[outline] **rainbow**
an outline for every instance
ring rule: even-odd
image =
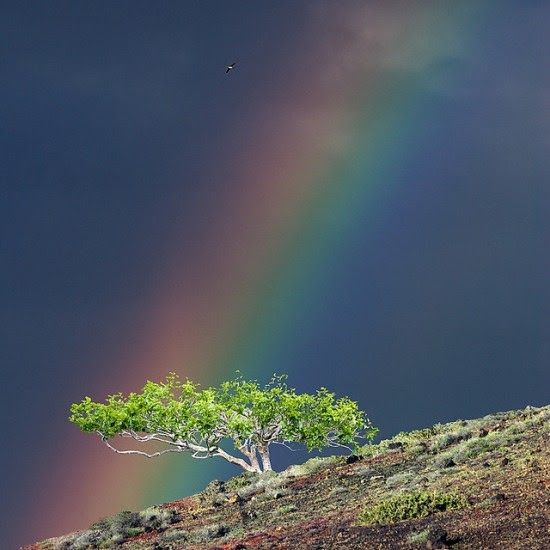
[[[235,191],[209,204],[204,231],[195,237],[201,248],[182,259],[177,252],[184,228],[167,248],[172,258],[159,269],[159,291],[150,300],[150,315],[135,340],[141,342],[137,350],[122,351],[118,357],[107,357],[114,376],[97,382],[92,395],[99,400],[111,392],[137,390],[147,378],[160,379],[171,370],[205,383],[216,382],[237,368],[249,376],[268,377],[272,372],[270,358],[295,337],[292,320],[320,298],[323,282],[332,276],[331,258],[342,244],[353,240],[357,224],[366,224],[374,231],[400,185],[407,185],[399,173],[400,160],[415,154],[415,129],[419,120],[437,116],[426,101],[426,88],[439,86],[438,71],[442,60],[467,54],[480,43],[479,27],[489,11],[490,2],[440,2],[405,8],[385,20],[377,8],[357,7],[342,14],[337,9],[325,19],[342,24],[327,27],[327,32],[316,48],[307,48],[289,67],[290,78],[276,95],[268,113],[260,109],[228,137],[228,147],[227,158],[217,161],[237,184]],[[45,464],[39,482],[32,530],[38,538],[84,527],[96,519],[118,511],[182,497],[205,481],[206,474],[196,474],[201,468],[178,456],[152,462],[133,457],[115,456],[91,437],[73,434],[74,427],[67,427],[66,442],[61,442],[57,465]],[[348,25],[348,31],[342,38],[341,25]],[[214,169],[211,177],[226,177]],[[330,59],[329,64],[315,62],[320,59]]]

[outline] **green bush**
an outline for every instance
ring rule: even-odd
[[[404,493],[391,497],[376,504],[368,507],[360,514],[359,519],[363,525],[380,524],[390,524],[401,520],[425,517],[435,513],[464,508],[468,505],[466,499],[461,496],[449,493],[423,492],[411,492],[409,493]]]

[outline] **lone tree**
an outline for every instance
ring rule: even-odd
[[[182,382],[175,373],[170,373],[164,382],[158,383],[148,381],[140,393],[130,393],[126,398],[120,393],[109,396],[105,403],[95,403],[89,396],[71,406],[70,420],[85,432],[96,432],[110,449],[120,454],[135,454],[151,458],[170,452],[190,452],[194,458],[220,457],[250,472],[271,471],[270,444],[303,443],[309,451],[326,447],[342,447],[357,446],[357,439],[372,439],[378,431],[358,408],[357,403],[346,397],[336,399],[333,393],[322,387],[314,394],[300,394],[286,385],[286,375],[274,375],[270,382],[262,387],[255,381],[248,381],[239,376],[216,387],[203,389],[188,379]],[[140,443],[154,442],[161,447],[153,452],[138,450],[121,450],[115,447],[112,439],[118,436],[132,439]],[[232,455],[220,446],[229,439],[241,456]]]

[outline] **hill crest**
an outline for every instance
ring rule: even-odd
[[[492,414],[478,419],[456,421],[396,435],[377,444],[364,446],[360,456],[315,458],[279,473],[242,474],[226,481],[213,480],[201,493],[139,512],[124,511],[113,517],[98,521],[88,529],[27,546],[26,550],[81,550],[91,548],[120,548],[130,550],[268,549],[357,548],[450,548],[463,549],[486,548],[550,548],[550,406]]]

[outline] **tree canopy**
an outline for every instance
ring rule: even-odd
[[[324,387],[311,394],[300,394],[286,385],[286,375],[274,375],[270,382],[262,387],[256,380],[246,380],[239,376],[216,387],[201,388],[189,379],[182,381],[175,373],[171,373],[160,383],[147,381],[141,392],[123,396],[120,392],[109,396],[104,403],[94,402],[89,396],[72,405],[70,420],[83,431],[97,433],[109,448],[118,453],[154,457],[169,452],[189,452],[196,458],[220,457],[248,471],[259,472],[272,469],[269,453],[270,444],[301,443],[309,450],[340,446],[355,448],[361,439],[372,439],[377,432],[355,402],[346,397],[337,398]],[[116,437],[128,438],[143,444],[152,442],[161,449],[153,452],[132,449],[121,450],[113,443]],[[221,447],[226,442],[231,442],[240,455],[231,454]]]

